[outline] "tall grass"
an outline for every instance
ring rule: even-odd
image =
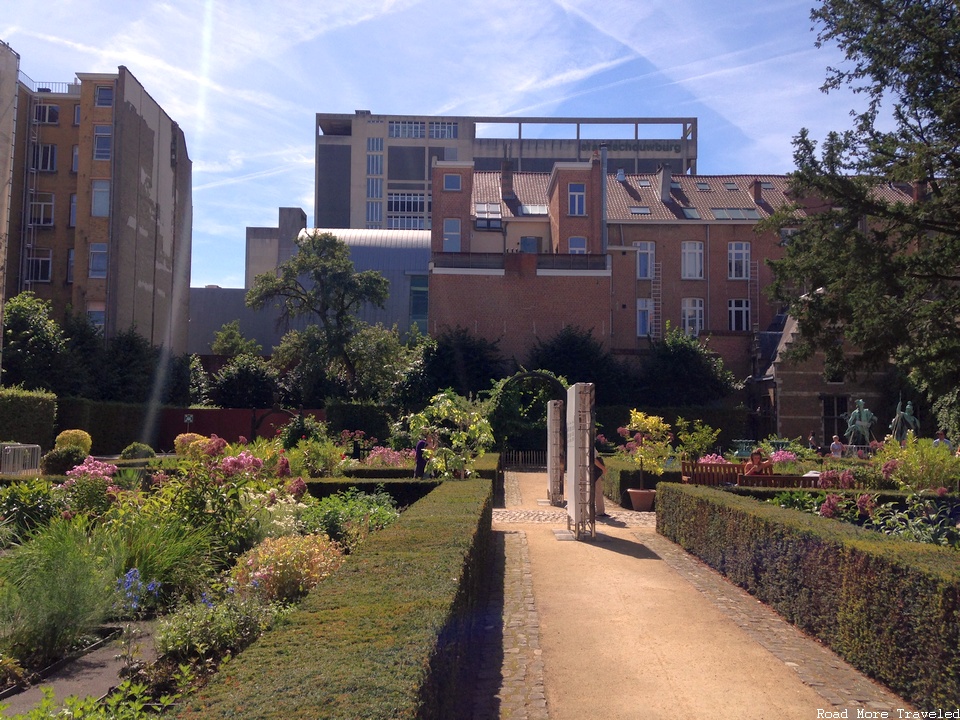
[[[105,556],[99,543],[91,537],[87,523],[81,519],[70,521],[58,519],[39,530],[25,543],[14,547],[0,562],[0,651],[29,666],[38,667],[60,657],[101,624],[109,611],[114,591],[115,577],[110,557]]]

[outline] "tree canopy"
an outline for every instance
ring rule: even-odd
[[[253,309],[261,309],[274,300],[279,301],[282,323],[303,316],[315,316],[323,331],[328,357],[341,363],[350,383],[356,375],[355,359],[348,348],[356,322],[356,314],[364,304],[369,303],[382,308],[387,298],[389,281],[376,271],[356,272],[347,245],[333,234],[314,232],[302,233],[295,241],[298,251],[292,258],[278,266],[276,274],[268,273],[257,276],[246,297],[246,304]]]
[[[818,25],[818,46],[835,42],[846,56],[844,66],[826,69],[825,93],[846,86],[867,100],[865,109],[852,115],[852,128],[832,132],[819,144],[803,129],[794,140],[796,170],[791,179],[793,197],[804,200],[809,213],[802,218],[787,208],[762,227],[794,228],[783,260],[774,263],[773,297],[787,304],[801,334],[792,352],[800,358],[822,349],[835,372],[877,367],[892,361],[905,370],[914,384],[931,398],[955,396],[960,380],[960,237],[960,47],[960,10],[954,0],[823,0],[810,16]]]

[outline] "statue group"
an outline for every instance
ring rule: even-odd
[[[919,420],[914,414],[914,410],[912,402],[908,401],[905,408],[901,410],[901,402],[899,402],[893,419],[890,425],[891,436],[902,445],[906,442],[907,433],[911,431],[917,433],[919,429]]]
[[[870,430],[877,417],[870,410],[865,407],[863,399],[857,400],[857,407],[848,415],[848,425],[845,435],[847,439],[847,444],[852,445],[864,446],[869,444],[870,440]]]

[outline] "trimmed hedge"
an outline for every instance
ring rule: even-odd
[[[60,400],[57,421],[57,431],[72,428],[78,428],[87,431],[93,439],[93,455],[107,455],[118,454],[126,447],[134,442],[144,442],[149,445],[156,446],[156,437],[143,438],[143,433],[148,424],[149,405],[112,402],[101,402],[76,398],[65,398]],[[156,435],[156,422],[154,426],[152,435]]]
[[[16,387],[11,388],[0,388],[0,441],[24,444],[39,445],[43,451],[48,451],[54,446],[55,428],[58,409],[56,395],[43,391],[29,391]]]
[[[470,717],[475,670],[471,663],[477,655],[471,642],[482,619],[479,604],[488,581],[492,507],[491,483],[482,479],[444,483],[404,513],[397,522],[367,539],[335,574],[314,589],[284,625],[268,632],[237,658],[222,668],[209,684],[186,702],[178,717],[186,720],[249,717],[283,720],[434,718]]]
[[[816,636],[859,670],[880,681],[917,706],[953,707],[960,704],[960,554],[948,548],[904,541],[842,523],[712,488],[661,482],[657,495],[657,530],[748,591],[804,631]]]

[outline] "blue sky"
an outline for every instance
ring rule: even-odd
[[[849,126],[849,111],[858,105],[849,93],[820,93],[826,68],[843,60],[835,48],[816,48],[809,12],[814,0],[769,0],[747,3],[722,0],[307,0],[63,0],[47,3],[0,0],[0,37],[20,55],[20,70],[36,82],[70,82],[76,72],[113,72],[124,64],[184,130],[193,168],[194,227],[191,286],[243,287],[245,227],[276,225],[280,206],[301,206],[312,223],[315,113],[363,110],[387,114],[698,117],[699,174],[786,173],[793,169],[791,139],[805,126],[815,139]]]

